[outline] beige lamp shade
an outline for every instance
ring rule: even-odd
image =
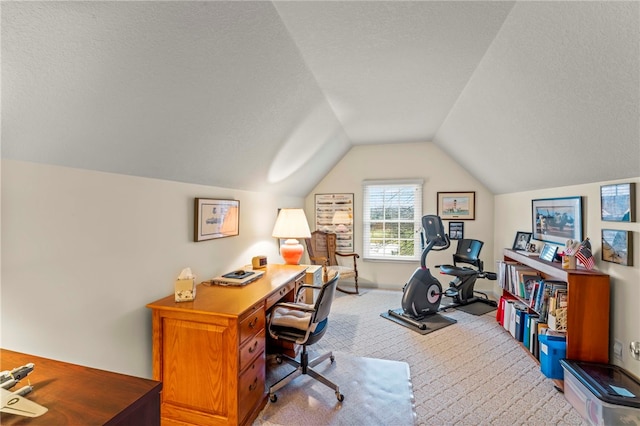
[[[273,231],[272,236],[279,239],[286,239],[285,244],[282,245],[280,249],[281,254],[286,264],[298,264],[305,248],[298,242],[297,238],[311,238],[311,233],[303,209],[281,209],[278,215]]]

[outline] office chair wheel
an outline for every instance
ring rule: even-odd
[[[344,395],[338,392],[336,392],[336,396],[338,401],[340,402],[344,401]]]
[[[333,363],[334,363],[335,359],[335,356],[331,355],[330,358],[330,362]]]
[[[269,398],[272,403],[275,403],[277,400],[278,399],[276,394],[271,394],[270,393]]]

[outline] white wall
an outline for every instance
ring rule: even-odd
[[[354,217],[355,251],[362,254],[362,182],[366,179],[393,179],[420,178],[424,180],[423,193],[423,214],[437,214],[437,192],[464,191],[476,191],[476,219],[464,221],[464,238],[474,238],[486,242],[481,255],[488,270],[494,263],[493,256],[493,202],[494,196],[472,176],[463,169],[435,144],[429,142],[411,143],[355,146],[345,156],[315,188],[305,201],[305,207],[311,229],[315,229],[314,203],[315,193],[354,193]],[[392,262],[366,261],[361,258],[358,263],[359,281],[363,286],[386,288],[401,289],[419,265],[419,262]],[[455,245],[454,241],[453,247],[445,251],[431,253],[427,260],[428,266],[446,263],[451,263]],[[493,288],[491,282],[484,280],[478,280],[476,289]],[[440,280],[444,287],[448,286],[449,278],[443,276]],[[447,231],[449,221],[444,221]]]
[[[265,254],[271,263],[281,262],[276,241],[271,234],[278,207],[303,207],[303,199],[198,185],[188,184],[6,160],[2,160],[1,324],[0,347],[142,377],[151,377],[151,316],[146,304],[173,293],[173,280],[184,267],[190,267],[201,281],[250,263],[252,255]],[[194,197],[240,199],[240,236],[193,243]]]
[[[596,261],[596,269],[610,275],[611,283],[611,304],[610,347],[616,339],[623,343],[624,348],[622,361],[615,359],[611,351],[610,356],[611,362],[622,366],[640,377],[640,361],[632,360],[628,348],[631,341],[640,341],[640,312],[637,307],[640,300],[640,221],[629,223],[602,222],[600,212],[600,185],[627,182],[640,182],[640,177],[627,180],[604,182],[503,195],[495,196],[495,237],[494,256],[501,259],[503,247],[511,247],[517,231],[531,232],[532,211],[531,200],[539,198],[549,198],[575,196],[583,196],[583,208],[584,236],[590,238]],[[601,232],[603,228],[633,231],[633,266],[623,266],[601,260]],[[636,212],[640,214],[640,197],[636,199]],[[534,241],[541,246],[542,242]],[[637,183],[636,188],[640,187]]]

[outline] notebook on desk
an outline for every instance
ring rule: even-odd
[[[242,270],[237,270],[223,275],[215,278],[212,281],[213,283],[218,285],[233,286],[243,286],[248,284],[260,278],[264,275],[264,271]]]

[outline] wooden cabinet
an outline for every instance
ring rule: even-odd
[[[161,397],[161,414],[163,425],[176,424],[212,425],[223,424],[250,424],[265,405],[267,396],[265,380],[266,334],[265,326],[269,308],[280,299],[292,298],[297,285],[303,281],[305,268],[300,266],[278,265],[269,265],[265,274],[261,279],[242,287],[230,287],[199,284],[195,301],[176,303],[172,295],[147,305],[152,311],[153,333],[153,378],[163,382],[163,391]]]
[[[605,363],[609,362],[609,323],[610,301],[610,283],[609,276],[603,273],[581,269],[562,269],[561,264],[542,260],[537,257],[530,257],[505,248],[504,255],[504,261],[513,261],[530,267],[539,271],[542,277],[546,279],[563,281],[567,283],[568,295],[567,322],[567,348],[566,355],[567,359]],[[506,290],[502,289],[505,294],[511,294]]]

